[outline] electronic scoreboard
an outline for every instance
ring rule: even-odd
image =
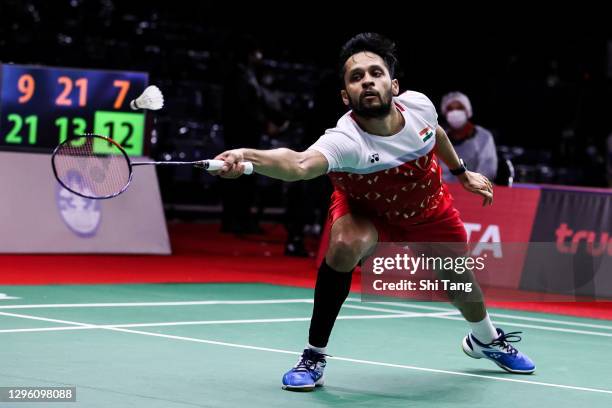
[[[36,152],[51,152],[60,143],[69,137],[86,133],[94,133],[110,137],[121,144],[129,155],[136,156],[143,155],[145,136],[145,112],[133,112],[129,106],[130,101],[138,97],[148,84],[148,74],[143,72],[112,71],[5,64],[0,64],[0,150]]]

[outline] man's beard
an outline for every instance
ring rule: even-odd
[[[365,101],[361,94],[356,104],[350,97],[349,99],[349,105],[355,114],[364,118],[372,119],[375,118],[381,118],[387,116],[391,111],[392,95],[389,91],[385,98],[378,94],[380,101],[380,105],[376,106],[365,106]]]

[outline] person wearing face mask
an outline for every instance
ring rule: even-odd
[[[448,125],[446,131],[457,153],[463,160],[468,169],[482,174],[491,180],[495,178],[497,172],[498,162],[495,143],[491,132],[484,128],[475,124],[470,120],[473,114],[471,102],[467,96],[460,92],[450,92],[442,98],[441,109]],[[443,172],[444,181],[456,181],[457,179],[442,162]]]

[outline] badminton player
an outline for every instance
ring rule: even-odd
[[[410,90],[400,94],[398,81],[394,76],[397,62],[394,43],[379,34],[362,33],[349,40],[341,49],[339,69],[343,83],[340,93],[343,102],[350,110],[306,151],[298,152],[283,148],[271,150],[236,149],[227,151],[215,157],[225,161],[225,165],[218,175],[227,178],[239,177],[244,170],[241,161],[252,161],[256,173],[287,181],[311,179],[327,173],[334,186],[329,214],[331,225],[330,241],[326,256],[319,268],[314,293],[314,303],[307,344],[297,364],[282,377],[283,389],[308,392],[323,383],[328,341],[339,311],[349,292],[353,268],[370,253],[378,242],[467,242],[466,231],[441,176],[439,160],[444,162],[466,190],[483,197],[483,207],[493,203],[492,183],[482,175],[468,170],[456,153],[443,129],[438,125],[435,107],[425,95]],[[516,333],[507,333],[493,326],[478,287],[479,300],[451,299],[469,325],[470,333],[462,339],[462,350],[470,357],[488,359],[509,372],[527,374],[536,371],[533,361],[510,344],[520,340]]]

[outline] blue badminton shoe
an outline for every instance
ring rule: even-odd
[[[481,342],[471,333],[466,336],[462,342],[462,349],[468,356],[476,359],[485,358],[492,361],[503,369],[511,373],[530,374],[534,372],[536,367],[532,360],[510,344],[521,340],[520,332],[504,333],[501,329],[497,328],[498,338],[487,344]]]
[[[326,365],[325,354],[322,354],[308,348],[305,348],[297,364],[283,376],[282,383],[282,388],[286,390],[295,391],[310,391],[314,390],[315,386],[322,386],[324,382],[323,378],[324,370]]]

